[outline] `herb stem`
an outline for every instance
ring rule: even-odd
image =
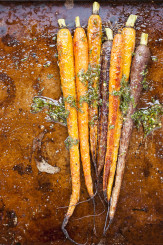
[[[34,96],[34,100],[35,98],[39,98],[51,101],[55,104],[59,103],[58,102],[58,101],[48,97],[42,96]]]

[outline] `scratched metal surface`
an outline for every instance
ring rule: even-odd
[[[92,4],[78,2],[68,11],[62,3],[45,3],[0,4],[0,244],[54,245],[71,244],[64,236],[61,230],[61,226],[66,209],[58,208],[68,205],[71,192],[71,183],[69,163],[69,154],[65,147],[64,142],[67,136],[67,129],[63,126],[45,121],[45,112],[37,114],[30,114],[30,108],[33,96],[43,89],[42,94],[57,100],[61,94],[59,72],[56,55],[55,35],[58,31],[57,18],[65,18],[68,26],[73,33],[75,16],[79,15],[83,26],[86,27],[88,19],[91,14]],[[88,202],[78,205],[67,227],[70,234],[75,240],[82,243],[88,238],[88,244],[123,245],[139,245],[162,244],[163,240],[161,236],[161,199],[162,129],[157,129],[144,140],[142,129],[138,131],[134,127],[126,164],[126,168],[120,197],[114,221],[106,237],[102,239],[102,231],[106,212],[96,217],[97,237],[93,233],[93,217],[78,219],[84,216],[93,214],[92,202]],[[157,56],[158,60],[151,62],[147,78],[150,89],[142,94],[139,107],[145,107],[153,98],[162,100],[163,54],[163,27],[162,23],[163,5],[154,3],[145,4],[111,4],[101,3],[100,14],[105,26],[110,19],[114,26],[116,21],[120,27],[122,27],[130,13],[137,14],[138,18],[136,25],[138,45],[141,32],[147,32],[149,36],[149,45],[153,56]],[[34,160],[41,157],[51,165],[60,167],[61,171],[57,174],[40,173]],[[86,200],[88,197],[85,186],[82,172],[81,201]],[[33,150],[33,143],[41,133],[42,139],[41,149]],[[101,213],[104,209],[98,197],[96,197],[96,214]]]

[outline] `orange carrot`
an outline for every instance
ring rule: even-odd
[[[135,48],[135,38],[136,32],[134,28],[134,24],[137,18],[137,16],[135,15],[130,15],[126,23],[126,27],[124,28],[123,28],[122,32],[124,43],[123,63],[122,71],[122,75],[124,79],[125,82],[128,82],[130,73],[131,62],[132,60],[132,55]],[[112,188],[114,180],[115,172],[116,168],[117,156],[118,158],[119,141],[121,136],[121,132],[122,120],[120,120],[119,123],[117,130],[117,135],[116,137],[117,141],[115,144],[116,147],[114,151],[113,161],[111,163],[109,176],[108,180],[107,191],[107,200],[109,201],[111,196]]]
[[[78,132],[77,113],[77,109],[72,106],[76,101],[75,75],[74,68],[73,45],[71,34],[69,30],[66,27],[64,19],[60,19],[58,22],[61,28],[58,32],[57,37],[57,45],[59,65],[60,70],[61,84],[64,98],[65,102],[65,109],[69,111],[69,115],[67,119],[68,132],[71,143],[70,154],[70,163],[72,183],[72,193],[68,210],[65,217],[62,225],[62,229],[67,238],[68,238],[72,241],[67,232],[65,228],[71,215],[72,215],[76,205],[79,200],[80,192],[80,162],[79,153]]]
[[[89,65],[91,70],[92,78],[90,82],[89,90],[89,94],[92,99],[89,110],[90,131],[90,143],[92,159],[96,169],[96,158],[97,138],[97,133],[98,113],[98,97],[99,91],[98,93],[99,87],[99,77],[100,57],[101,48],[102,28],[102,23],[101,19],[99,15],[99,4],[96,2],[94,2],[93,7],[93,15],[91,15],[88,21],[88,27],[87,31],[88,39],[89,59]]]
[[[109,91],[109,108],[108,123],[107,144],[107,148],[106,153],[104,170],[103,179],[103,189],[105,197],[106,197],[107,186],[108,182],[108,178],[110,170],[111,165],[115,162],[116,162],[115,156],[115,152],[118,153],[119,142],[120,138],[120,130],[122,123],[122,119],[120,109],[120,98],[118,95],[114,94],[120,90],[122,76],[123,54],[123,35],[119,33],[120,34],[116,34],[113,40],[112,51],[111,50],[110,70]]]
[[[88,102],[87,98],[88,88],[88,82],[85,77],[85,75],[88,69],[88,47],[87,38],[84,29],[80,27],[80,22],[79,17],[76,17],[76,29],[74,35],[74,50],[75,64],[76,86],[77,90],[78,112],[78,126],[79,130],[80,148],[81,157],[83,168],[85,179],[86,186],[89,194],[91,198],[93,195],[93,186],[91,174],[91,167],[89,149],[89,137],[88,116]]]

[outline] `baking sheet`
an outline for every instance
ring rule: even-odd
[[[82,26],[86,27],[88,19],[92,12],[92,2],[77,2],[72,9],[67,10],[63,3],[53,3],[0,3],[0,10],[0,135],[0,244],[32,244],[36,245],[49,244],[58,245],[71,243],[66,240],[61,230],[61,225],[67,208],[60,208],[68,205],[71,192],[71,183],[69,163],[69,154],[65,147],[64,142],[67,136],[67,129],[63,126],[45,121],[46,113],[32,114],[30,110],[33,97],[42,91],[43,95],[57,100],[61,95],[59,72],[57,61],[55,36],[58,30],[57,18],[64,18],[73,35],[75,17],[79,14]],[[106,211],[96,217],[97,238],[93,233],[93,217],[80,219],[81,217],[93,214],[93,206],[91,201],[78,205],[67,227],[71,237],[81,243],[85,242],[88,236],[88,244],[100,244],[109,245],[114,244],[135,245],[162,244],[161,229],[161,175],[162,153],[162,129],[157,129],[144,140],[142,129],[138,130],[134,128],[130,144],[122,188],[114,221],[105,238],[101,236],[105,219]],[[162,100],[163,54],[163,29],[162,25],[163,5],[155,3],[113,4],[109,2],[101,4],[100,13],[104,25],[108,25],[109,19],[114,27],[117,21],[119,29],[123,26],[130,13],[139,15],[136,24],[137,35],[136,46],[139,42],[141,33],[146,31],[149,35],[149,46],[153,56],[157,57],[157,61],[151,61],[147,78],[149,85],[149,90],[143,93],[139,104],[140,108],[145,107],[154,99]],[[45,159],[50,165],[60,167],[61,171],[57,174],[40,173],[36,164],[36,159]],[[80,201],[88,199],[88,195],[86,190],[82,172],[81,195]],[[98,196],[96,196],[96,213],[99,214],[105,210]],[[37,139],[42,136],[42,142],[41,149],[34,149]],[[101,197],[104,198],[101,190]]]

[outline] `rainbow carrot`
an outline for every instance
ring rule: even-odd
[[[77,116],[77,112],[76,108],[71,105],[76,103],[76,95],[75,80],[74,63],[73,48],[73,44],[71,35],[70,31],[66,28],[65,19],[59,19],[58,22],[61,29],[57,32],[57,42],[58,56],[60,72],[61,82],[62,89],[65,102],[65,110],[69,111],[69,115],[67,119],[68,132],[71,143],[70,154],[70,163],[72,183],[72,193],[68,210],[65,217],[62,225],[62,229],[66,237],[70,240],[74,242],[69,236],[69,235],[65,228],[67,224],[69,219],[72,215],[80,196],[80,167],[79,146],[78,127]]]
[[[89,110],[90,131],[90,143],[92,159],[95,166],[96,171],[97,171],[96,164],[96,158],[97,138],[97,133],[98,117],[98,113],[99,81],[99,77],[100,57],[101,48],[102,28],[102,23],[101,19],[99,15],[99,11],[100,5],[96,2],[94,2],[93,7],[93,15],[91,15],[88,21],[88,27],[87,31],[88,39],[89,59],[89,64],[91,71],[91,72],[93,79],[92,78],[89,85],[89,94],[92,99]]]
[[[114,36],[113,43],[111,52],[110,69],[109,91],[109,108],[108,123],[107,144],[107,148],[106,153],[104,170],[103,179],[103,190],[105,198],[107,193],[108,178],[110,171],[111,166],[115,161],[116,163],[115,155],[115,151],[118,152],[118,149],[120,137],[120,130],[122,123],[122,118],[120,110],[120,97],[114,94],[120,91],[122,75],[123,61],[123,36],[120,32]]]
[[[135,15],[130,15],[126,23],[126,27],[124,28],[123,28],[122,32],[124,43],[123,63],[122,72],[122,76],[124,80],[124,82],[128,83],[130,72],[131,63],[132,59],[132,55],[134,51],[135,47],[135,40],[136,32],[134,28],[133,29],[137,16]],[[116,147],[114,151],[113,161],[111,162],[110,171],[108,179],[107,192],[107,200],[109,201],[110,199],[112,188],[114,180],[115,172],[116,168],[116,164],[118,155],[119,144],[121,133],[122,120],[120,120],[119,123],[117,131],[117,135],[116,137],[117,141],[115,145]]]
[[[91,174],[91,167],[89,149],[89,137],[88,116],[88,103],[87,99],[88,87],[88,83],[84,78],[84,74],[87,72],[88,68],[88,47],[87,38],[84,30],[80,25],[80,21],[79,17],[76,17],[76,29],[74,35],[74,51],[75,63],[76,85],[77,90],[78,110],[78,126],[79,130],[80,148],[81,157],[83,168],[85,179],[86,186],[90,197],[93,197],[93,186]]]

